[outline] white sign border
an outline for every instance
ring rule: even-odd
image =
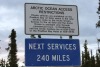
[[[70,35],[60,34],[37,34],[39,33],[35,34],[30,34],[26,33],[26,4],[33,4],[46,5],[50,5],[63,6],[74,6],[78,7],[75,5],[68,5],[56,4],[48,4],[36,3],[25,3],[24,6],[24,22],[25,20],[24,25],[24,31],[26,35],[57,35],[70,36],[79,36],[79,26],[78,13],[78,8],[76,8],[77,12],[76,10],[77,14],[77,21],[78,31],[77,35],[72,35],[68,34]]]

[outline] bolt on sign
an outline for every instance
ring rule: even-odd
[[[47,35],[62,35],[75,36],[79,35],[79,30],[78,17],[78,13],[77,6],[75,5],[66,5],[50,4],[41,4],[29,3],[25,3],[25,34],[29,34],[29,35],[33,34],[36,35],[34,34]]]

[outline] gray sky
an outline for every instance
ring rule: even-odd
[[[98,0],[0,0],[0,38],[1,42],[0,40],[0,45],[2,48],[0,51],[0,58],[6,58],[8,52],[4,50],[8,45],[9,41],[8,35],[9,36],[10,34],[12,29],[15,29],[17,33],[18,54],[18,57],[23,57],[21,58],[21,62],[23,61],[24,57],[24,39],[30,36],[25,35],[24,32],[24,3],[28,3],[26,2],[33,3],[37,3],[50,4],[54,4],[71,5],[77,5],[78,7],[78,14],[79,26],[79,30],[80,34],[81,35],[72,37],[75,39],[75,38],[80,39],[81,50],[83,50],[82,46],[83,46],[85,40],[88,40],[89,48],[89,49],[93,49],[94,51],[94,53],[97,48],[97,40],[96,42],[97,37],[100,33],[100,31],[97,31],[96,27],[95,26],[96,22],[98,22],[98,16],[96,12],[97,12],[98,4]],[[48,37],[52,37],[50,36],[43,36],[42,37],[46,38]],[[59,36],[52,36],[55,38],[59,38]],[[64,39],[69,37],[63,36],[63,38],[65,38]]]

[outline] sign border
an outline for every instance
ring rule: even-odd
[[[37,39],[34,38],[34,39],[31,39],[31,38],[25,38],[25,42],[26,40],[38,40],[39,39],[39,40],[45,40],[48,39],[48,40],[66,40],[67,41],[67,40],[72,40],[72,41],[77,40],[79,42],[79,53],[80,53],[80,57],[79,58],[80,58],[80,63],[79,63],[80,65],[74,65],[74,67],[76,66],[76,67],[81,65],[80,40],[79,39],[49,39],[49,38],[43,38],[43,39],[40,38],[37,38]],[[67,65],[54,65],[54,66],[61,66],[61,67],[67,66]],[[73,67],[73,65],[68,65],[68,67],[70,66],[71,67],[72,66]],[[33,66],[26,66],[26,67],[33,67]],[[40,66],[40,65],[34,65],[34,66]],[[42,65],[42,66],[47,66],[47,65]],[[53,66],[53,65],[49,65],[49,66]],[[26,54],[25,54],[25,57],[26,57]],[[26,48],[26,46],[24,48]],[[26,63],[26,60],[25,63]],[[25,44],[26,45],[26,43]],[[26,51],[26,50],[25,50]],[[26,52],[25,53],[26,53]]]
[[[58,35],[71,36],[79,36],[79,26],[78,13],[78,9],[76,5],[68,5],[56,4],[48,4],[36,3],[25,3],[24,6],[24,31],[26,35]],[[77,35],[73,35],[67,34],[69,35],[63,34],[37,34],[39,33],[35,34],[30,34],[26,33],[26,4],[33,4],[46,5],[50,5],[63,6],[75,6],[76,7],[77,17],[77,22],[78,30],[78,34]]]

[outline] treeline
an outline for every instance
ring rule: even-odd
[[[87,46],[88,44],[87,40],[85,40],[84,47],[84,51],[82,51],[82,63],[81,67],[100,67],[100,53],[98,51],[98,49],[97,49],[95,57],[93,54],[92,50],[90,51],[89,51]]]
[[[8,56],[7,60],[8,58],[8,61],[5,61],[5,59],[1,59],[0,62],[0,67],[18,67],[18,61],[17,54],[17,50],[16,37],[16,31],[13,29],[11,32],[10,37],[9,35],[10,41],[9,45],[8,43],[8,48],[5,49],[9,52]],[[89,51],[87,46],[88,44],[87,40],[86,39],[83,45],[84,45],[83,48],[84,46],[84,51],[82,51],[81,58],[82,59],[81,63],[81,67],[100,67],[100,53],[98,52],[98,48],[95,55],[94,56],[92,51],[93,50]],[[31,38],[37,38],[33,35],[31,35]],[[41,38],[41,35],[38,35],[38,38]],[[60,38],[62,38],[61,36]],[[22,67],[24,67],[23,65]]]
[[[8,57],[6,62],[4,59],[0,60],[0,67],[18,67],[18,62],[17,64],[18,60],[17,55],[17,50],[16,37],[16,32],[13,28],[10,35],[9,34],[10,43],[9,43],[7,48],[5,49],[9,52]]]

